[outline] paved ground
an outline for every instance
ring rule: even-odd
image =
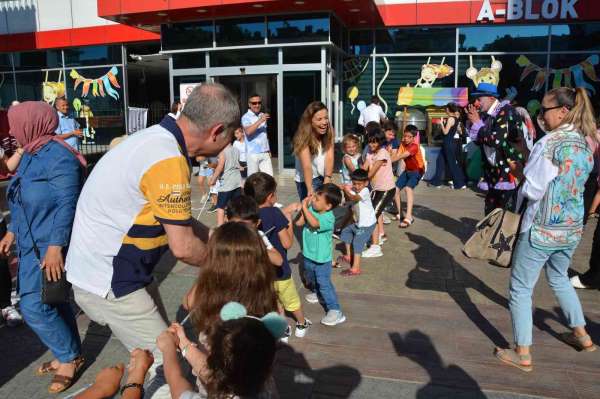
[[[540,281],[535,298],[534,358],[535,370],[528,374],[500,365],[492,355],[493,346],[505,344],[512,338],[506,300],[509,271],[465,258],[461,252],[461,246],[482,214],[483,200],[471,191],[434,190],[421,185],[417,193],[416,223],[409,230],[400,230],[394,224],[387,227],[389,240],[384,246],[385,257],[364,261],[364,275],[352,278],[334,277],[342,305],[348,317],[346,324],[331,328],[316,324],[304,339],[290,339],[290,346],[279,351],[276,379],[282,398],[512,398],[538,397],[567,398],[600,398],[600,353],[578,353],[555,338],[566,327],[551,293],[544,281]],[[49,379],[32,376],[36,365],[50,359],[50,355],[26,326],[15,329],[0,328],[0,398],[45,398]],[[81,314],[78,320],[88,366],[71,393],[91,382],[98,370],[128,357],[126,351],[107,329],[97,326]],[[176,318],[181,297],[194,280],[198,270],[176,262],[167,255],[156,274],[165,307],[170,318]],[[580,294],[594,340],[600,341],[600,292],[586,291]],[[591,234],[596,221],[592,221],[574,259],[574,269],[585,270],[591,246]],[[287,203],[296,198],[292,180],[281,179],[279,194],[280,202]],[[323,316],[319,305],[306,304],[306,313],[316,322]],[[297,246],[289,254],[297,278]],[[203,215],[202,220],[213,223],[214,215]],[[193,207],[199,207],[197,195]]]

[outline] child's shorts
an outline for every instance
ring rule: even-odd
[[[398,178],[396,182],[396,186],[400,189],[407,187],[414,189],[418,184],[421,178],[421,174],[417,171],[407,171],[405,170]]]
[[[212,175],[214,171],[212,168],[209,168],[207,162],[206,163],[205,161],[200,163],[198,174],[200,176],[208,177],[212,176]]]
[[[241,168],[240,172],[243,180],[247,178],[247,162],[241,161],[239,161],[239,164]]]
[[[283,280],[275,281],[274,285],[277,297],[279,301],[282,305],[285,310],[289,312],[293,312],[301,308],[301,302],[294,282],[291,276],[288,280]]]
[[[373,232],[376,226],[376,224],[366,227],[358,227],[356,222],[345,227],[342,231],[340,237],[341,241],[347,244],[351,244],[355,255],[360,255],[365,248],[366,245],[370,239]]]
[[[374,209],[376,214],[376,218],[380,218],[379,217],[387,206],[393,201],[397,189],[393,188],[393,189],[386,191],[372,191],[371,198]]]
[[[230,201],[233,199],[242,195],[241,188],[237,188],[231,191],[223,192],[219,192],[218,191],[216,208],[219,209],[225,209]]]

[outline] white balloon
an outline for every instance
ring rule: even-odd
[[[366,104],[365,101],[361,100],[357,103],[357,109],[360,111],[364,110],[366,108]]]

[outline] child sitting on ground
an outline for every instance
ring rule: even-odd
[[[344,154],[342,160],[342,186],[350,188],[352,187],[352,181],[350,177],[350,174],[359,167],[359,161],[361,157],[360,150],[360,138],[354,134],[346,134],[342,141],[342,147]]]
[[[372,204],[368,187],[369,181],[367,172],[362,169],[356,169],[351,175],[353,191],[344,186],[344,193],[347,199],[351,201],[356,201],[355,208],[355,222],[342,230],[341,239],[345,244],[346,250],[346,255],[341,259],[352,266],[345,270],[340,273],[345,276],[355,276],[361,274],[360,263],[362,253],[376,226],[376,222],[375,212]]]
[[[223,225],[225,218],[225,209],[230,200],[241,195],[241,177],[239,161],[239,154],[236,148],[230,143],[222,150],[218,157],[218,162],[214,172],[209,181],[210,186],[214,185],[219,178],[220,182],[217,197],[217,226]]]
[[[296,321],[295,336],[300,338],[304,337],[312,323],[305,318],[300,299],[293,279],[287,257],[287,250],[292,247],[294,240],[292,214],[301,208],[299,203],[292,204],[282,209],[275,206],[277,199],[276,193],[277,183],[273,177],[263,172],[257,172],[248,177],[244,186],[244,193],[258,202],[260,219],[260,227],[274,247],[280,254],[283,260],[282,266],[276,269],[275,287],[280,307],[280,314],[284,314],[284,310],[293,314]]]
[[[258,206],[253,198],[245,195],[242,195],[231,200],[227,206],[226,213],[228,221],[246,223],[256,229],[266,247],[270,262],[277,268],[283,267],[284,259],[278,250],[274,247],[265,233],[258,229],[261,223]]]
[[[415,138],[418,133],[418,128],[413,125],[407,125],[404,130],[402,140],[402,144],[395,159],[404,160],[405,168],[396,181],[396,187],[401,191],[406,191],[406,200],[407,204],[405,216],[400,225],[401,228],[407,228],[415,222],[412,215],[414,200],[414,191],[424,173],[424,160],[419,145],[414,142]],[[401,207],[398,211],[401,212]]]
[[[372,198],[373,206],[375,210],[377,221],[377,225],[372,234],[372,245],[363,253],[362,257],[378,257],[383,256],[381,246],[387,239],[384,229],[383,217],[382,215],[385,208],[393,201],[396,190],[394,183],[394,177],[392,167],[392,160],[388,152],[384,147],[386,140],[384,133],[380,130],[375,130],[368,138],[368,145],[369,149],[363,169],[367,170],[373,191]]]
[[[236,302],[229,302],[220,309],[220,320],[207,339],[206,351],[195,350],[195,344],[188,339],[181,325],[174,323],[157,338],[157,345],[163,354],[163,361],[165,376],[171,393],[173,399],[241,398],[267,399],[272,397],[267,386],[270,379],[275,358],[277,340],[283,336],[286,324],[285,320],[273,312],[261,317],[247,315],[246,307]],[[183,358],[190,358],[190,362],[207,391],[196,393],[191,385],[183,375],[177,353],[180,348]],[[191,357],[190,349],[194,349],[194,358]]]
[[[320,322],[325,325],[332,326],[345,322],[346,318],[340,307],[334,285],[331,280],[332,264],[333,234],[335,222],[335,217],[332,210],[340,204],[342,197],[341,191],[334,183],[326,183],[311,197],[305,198],[302,202],[302,212],[296,223],[299,226],[304,226],[302,234],[303,240],[302,252],[304,261],[305,277],[308,286],[313,292],[306,296],[306,300],[310,303],[322,302],[327,312]]]

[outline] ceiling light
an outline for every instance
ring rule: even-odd
[[[294,4],[299,5],[304,5],[305,3],[306,2],[299,0],[301,1],[294,1]]]
[[[262,8],[265,6],[262,4],[253,4],[252,7],[257,8]]]
[[[351,12],[355,13],[360,12],[360,9],[356,8],[353,8],[349,9],[349,12]]]
[[[163,17],[168,15],[167,13],[163,12],[159,12],[155,15]]]
[[[364,24],[368,22],[365,20],[360,20],[359,22],[360,24]]]
[[[208,11],[205,9],[197,9],[196,12],[199,13],[205,13]]]
[[[353,0],[341,0],[344,2],[348,3],[352,1]]]

